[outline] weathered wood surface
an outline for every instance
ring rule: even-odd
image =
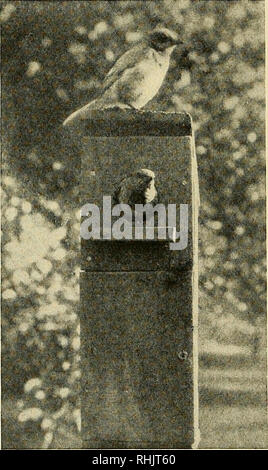
[[[184,115],[114,111],[92,111],[92,118],[86,121],[80,136],[82,155],[81,188],[81,206],[88,202],[101,205],[103,195],[111,195],[117,182],[129,173],[141,168],[152,169],[156,175],[156,184],[164,204],[172,203],[189,205],[189,246],[183,251],[169,251],[168,242],[156,241],[101,241],[83,240],[81,247],[81,323],[82,357],[82,436],[85,448],[190,448],[197,438],[197,422],[198,418],[196,378],[197,372],[196,347],[197,323],[197,241],[198,185],[196,175],[196,165],[190,116]],[[171,266],[175,267],[176,274],[170,277]]]

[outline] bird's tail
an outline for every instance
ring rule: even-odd
[[[105,109],[112,108],[129,109],[133,109],[133,107],[127,104],[122,103],[118,102],[118,103],[111,99],[109,100],[105,95],[92,101],[86,105],[74,112],[63,122],[63,126],[67,126],[71,125],[76,124],[80,121],[86,119],[90,116],[90,111],[93,109]]]
[[[88,118],[90,114],[90,110],[94,109],[98,109],[101,108],[101,104],[97,98],[86,105],[74,112],[69,116],[67,117],[63,123],[63,126],[68,126],[76,123],[80,121]]]

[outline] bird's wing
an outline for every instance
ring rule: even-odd
[[[103,83],[102,90],[104,91],[109,88],[112,84],[118,80],[125,70],[129,69],[135,66],[144,56],[144,45],[140,44],[135,46],[128,51],[123,54],[115,63],[106,76]]]

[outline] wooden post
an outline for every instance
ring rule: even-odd
[[[176,204],[179,212],[180,204],[188,204],[189,222],[187,248],[179,251],[170,250],[169,240],[81,240],[81,329],[82,351],[82,436],[84,448],[150,448],[159,449],[190,448],[197,445],[198,437],[197,362],[197,299],[198,279],[197,262],[198,186],[196,161],[190,116],[186,114],[172,114],[118,110],[94,110],[90,119],[84,121],[79,139],[82,151],[81,190],[81,206],[91,202],[102,208],[103,196],[112,195],[119,181],[136,170],[146,168],[154,171],[161,204]]]

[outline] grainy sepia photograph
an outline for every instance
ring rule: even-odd
[[[1,132],[2,273],[1,310],[1,445],[4,450],[92,449],[96,455],[95,464],[114,464],[128,468],[125,450],[157,450],[136,462],[144,465],[175,464],[177,449],[267,449],[267,354],[265,181],[265,1],[232,0],[178,0],[126,1],[1,1]],[[118,451],[113,462],[100,452],[111,449]]]

